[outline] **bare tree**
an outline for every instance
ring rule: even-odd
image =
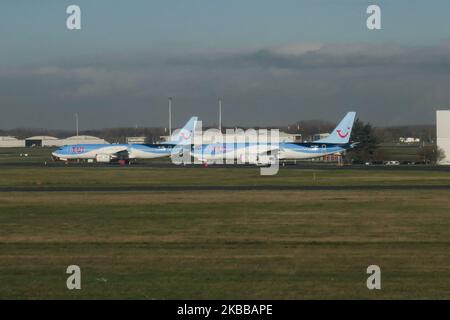
[[[443,160],[445,157],[445,152],[435,144],[432,144],[428,145],[422,145],[422,147],[418,149],[418,155],[422,161],[423,160],[426,163],[431,163],[436,164]]]

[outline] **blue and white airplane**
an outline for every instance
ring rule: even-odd
[[[146,159],[170,156],[173,151],[184,145],[191,145],[198,119],[197,117],[192,117],[183,128],[174,132],[169,141],[159,144],[83,144],[67,145],[60,148],[53,152],[52,155],[55,160],[69,161],[78,160],[92,160],[98,162],[110,162],[122,159],[126,160],[141,159]]]
[[[170,140],[168,142],[164,142],[160,144],[134,144],[128,145],[128,153],[129,159],[148,159],[169,156],[174,153],[182,152],[183,146],[190,146],[193,142],[195,131],[196,125],[197,127],[198,117],[191,117],[184,127],[178,130],[175,130],[171,136]]]
[[[265,165],[273,163],[276,159],[280,160],[309,159],[321,157],[332,154],[341,153],[348,149],[353,148],[356,144],[350,142],[351,133],[356,116],[356,112],[349,112],[328,137],[316,141],[304,143],[278,142],[267,143],[263,142],[235,143],[219,143],[194,146],[192,153],[194,157],[205,164],[217,162],[217,161],[238,160],[242,163],[247,163],[261,165]]]
[[[329,136],[325,138],[311,142],[305,143],[280,143],[280,147],[278,153],[279,159],[310,159],[343,152],[348,149],[352,148],[357,144],[353,143],[350,143],[350,138],[356,115],[356,112],[349,112],[342,120]]]

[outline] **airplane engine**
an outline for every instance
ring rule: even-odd
[[[108,163],[111,162],[112,158],[110,154],[97,154],[96,157],[96,162],[104,163]]]
[[[257,164],[258,158],[258,156],[256,155],[249,155],[246,157],[242,157],[241,161],[242,160],[245,163],[253,164]]]
[[[273,164],[276,162],[276,158],[272,155],[260,155],[257,160],[256,165],[261,166],[268,166]]]
[[[275,163],[276,159],[275,156],[271,155],[249,155],[246,157],[241,157],[241,161],[245,163],[252,164],[259,166],[267,166]]]

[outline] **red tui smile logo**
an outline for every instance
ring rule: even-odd
[[[347,128],[348,131],[344,134],[343,134],[341,129],[337,130],[338,135],[342,138],[344,139],[345,138],[349,135],[349,132],[350,128]]]
[[[185,140],[187,140],[191,137],[192,133],[190,131],[184,130],[180,132],[180,136]]]

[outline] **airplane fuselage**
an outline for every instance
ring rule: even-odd
[[[76,145],[68,145],[60,148],[52,153],[53,157],[59,160],[67,161],[81,159],[79,160],[96,159],[97,161],[101,159],[107,163],[108,155],[110,160],[116,159],[122,156],[127,159],[148,159],[169,156],[172,149],[172,147],[168,145],[150,144],[103,144],[99,145],[93,144],[78,144]]]
[[[192,155],[196,158],[204,162],[211,161],[236,159],[246,163],[245,159],[252,159],[261,155],[268,155],[266,154],[276,155],[278,159],[310,159],[343,152],[353,146],[349,144],[344,144],[306,143],[287,143],[283,142],[278,144],[256,143],[230,143],[208,144],[193,147]]]
[[[335,144],[297,143],[280,143],[279,159],[293,159],[291,160],[300,159],[309,159],[321,157],[329,155],[341,153],[348,149],[353,147],[349,144],[339,145]]]
[[[96,159],[100,155],[113,155],[127,150],[127,145],[121,144],[78,144],[74,145],[67,145],[60,148],[51,154],[56,158],[60,160],[90,159]]]
[[[230,160],[237,159],[244,162],[246,157],[253,155],[261,154],[270,152],[275,146],[270,144],[246,143],[217,143],[215,144],[211,144],[195,145],[192,150],[192,156],[202,161],[211,161],[223,159],[224,160]]]
[[[128,150],[128,155],[130,159],[149,159],[170,156],[173,147],[167,145],[151,144],[132,144],[134,145],[129,145]]]

